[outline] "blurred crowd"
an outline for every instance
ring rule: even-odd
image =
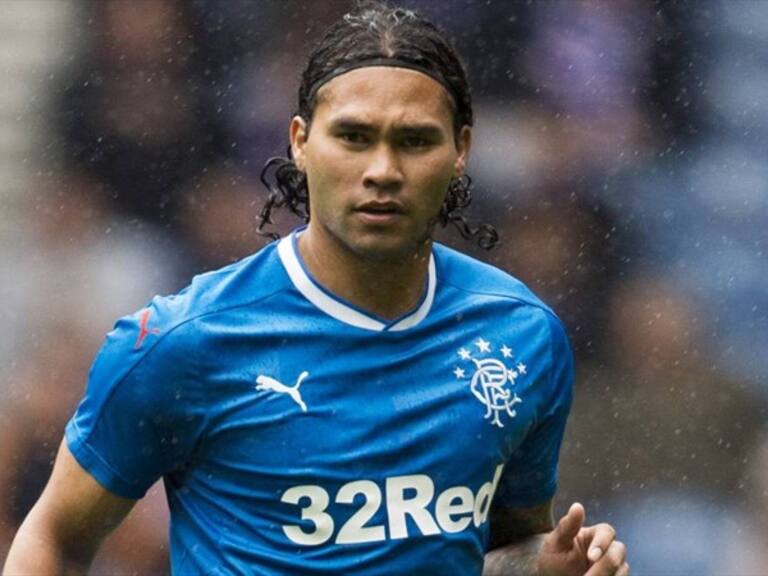
[[[496,225],[503,241],[495,251],[483,252],[449,229],[439,232],[440,240],[512,272],[548,302],[566,323],[577,359],[576,397],[562,453],[558,514],[574,500],[585,502],[591,518],[613,522],[628,545],[634,574],[764,575],[768,569],[768,311],[766,226],[768,217],[768,3],[757,1],[554,0],[545,2],[403,0],[403,5],[424,11],[450,33],[468,68],[477,118],[470,171],[475,187],[470,219]],[[46,146],[38,160],[38,178],[18,209],[24,233],[0,250],[4,270],[0,290],[4,303],[0,390],[0,561],[21,519],[43,489],[66,423],[81,395],[90,362],[115,319],[138,309],[155,294],[178,291],[193,274],[224,265],[255,251],[267,242],[254,231],[266,195],[258,176],[267,157],[286,154],[288,122],[294,110],[301,67],[317,33],[351,7],[351,1],[248,0],[107,0],[76,4],[79,24],[71,33],[84,41],[45,89],[53,93]],[[108,541],[92,570],[96,574],[158,574],[167,572],[167,512],[159,483]],[[274,229],[284,234],[299,222],[281,214]]]

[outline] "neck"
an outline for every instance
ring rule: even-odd
[[[303,261],[314,278],[326,289],[366,311],[388,320],[394,319],[412,310],[421,298],[426,280],[431,252],[431,241],[427,241],[412,253],[383,258],[372,258],[356,253],[333,238],[328,238],[314,230],[311,225],[298,240],[298,248]]]

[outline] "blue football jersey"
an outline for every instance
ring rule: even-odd
[[[489,535],[489,508],[493,506],[534,506],[551,498],[556,491],[558,453],[571,400],[573,374],[571,352],[560,321],[526,287],[505,273],[438,244],[434,246],[422,299],[413,311],[393,321],[378,318],[334,296],[315,281],[302,263],[296,244],[298,231],[237,264],[195,278],[179,295],[155,298],[146,309],[118,321],[92,366],[86,394],[65,431],[69,449],[84,468],[102,485],[119,496],[139,499],[158,478],[164,478],[171,514],[171,569],[178,574],[480,574]]]

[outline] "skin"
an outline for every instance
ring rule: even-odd
[[[471,144],[471,130],[467,125],[454,135],[450,99],[441,84],[413,70],[374,67],[355,70],[334,79],[320,89],[310,129],[302,118],[293,118],[290,128],[292,150],[299,169],[306,171],[310,193],[311,222],[299,242],[300,253],[315,278],[331,291],[362,308],[389,319],[410,310],[418,301],[426,278],[432,231],[450,179],[463,173]],[[63,442],[48,486],[16,534],[2,574],[74,574],[86,572],[103,538],[126,517],[136,501],[118,497],[99,485],[78,463]],[[555,527],[552,518],[552,506],[550,502],[534,508],[491,509],[491,546],[485,560],[484,575],[595,576],[628,576],[625,545],[615,540],[615,530],[606,524],[584,527],[584,509],[576,503]],[[372,202],[398,208],[394,214],[368,210]]]
[[[101,542],[129,513],[136,501],[118,497],[102,487],[82,468],[62,441],[51,477],[43,493],[18,530],[8,555],[3,571],[4,575],[30,574],[49,575],[86,573]]]
[[[552,500],[539,506],[528,508],[509,508],[493,507],[491,511],[491,541],[485,559],[483,576],[521,575],[552,576],[629,576],[630,568],[626,558],[626,546],[615,538],[616,534],[613,527],[604,523],[584,527],[585,511],[581,505],[575,502],[555,526],[552,514]]]

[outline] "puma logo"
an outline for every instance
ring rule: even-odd
[[[290,396],[294,402],[300,406],[303,412],[307,412],[307,407],[300,395],[299,388],[302,382],[309,374],[307,371],[303,371],[299,376],[296,382],[293,386],[288,386],[268,376],[259,375],[256,380],[257,383],[256,390],[270,390],[282,394],[286,394]]]

